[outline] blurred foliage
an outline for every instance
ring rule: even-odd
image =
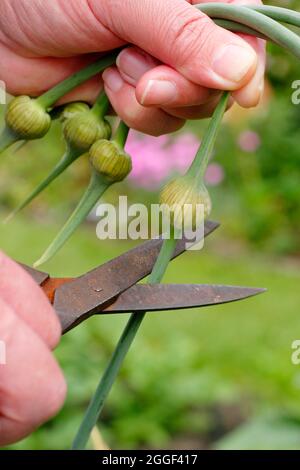
[[[281,411],[277,410],[278,411],[257,417],[243,425],[238,429],[221,439],[216,448],[220,450],[233,450],[237,449],[242,450],[299,450],[300,446],[300,437],[299,433],[300,423],[299,419],[283,415]]]

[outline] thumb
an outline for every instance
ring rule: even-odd
[[[125,41],[136,45],[164,63],[174,68],[188,79],[200,85],[211,88],[234,90],[239,88],[249,81],[256,69],[257,57],[251,46],[238,36],[219,27],[204,14],[184,0],[135,0],[99,2],[99,0],[90,0],[90,4],[95,15],[104,22],[107,28]]]

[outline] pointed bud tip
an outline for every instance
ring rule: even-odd
[[[39,259],[33,263],[33,268],[37,268],[43,264],[43,261],[40,259]]]
[[[5,225],[9,223],[14,217],[16,215],[15,212],[11,212],[3,221],[2,223]]]

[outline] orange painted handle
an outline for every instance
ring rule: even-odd
[[[41,286],[41,287],[48,298],[52,304],[54,303],[55,293],[56,289],[62,285],[69,282],[73,280],[72,278],[48,278]]]

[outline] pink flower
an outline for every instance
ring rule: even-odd
[[[222,166],[216,163],[210,163],[208,167],[205,176],[205,181],[208,185],[212,186],[216,186],[220,184],[224,179],[225,175]]]
[[[158,189],[166,179],[174,173],[184,173],[192,161],[198,149],[200,142],[193,134],[189,133],[173,138],[169,136],[153,137],[149,136],[145,136],[135,131],[131,131],[126,146],[126,151],[132,156],[133,164],[133,169],[130,175],[131,181],[138,186],[146,189],[153,190]]]
[[[171,157],[174,163],[174,168],[178,170],[180,173],[184,173],[192,162],[195,155],[200,145],[200,140],[196,138],[194,134],[190,133],[186,133],[177,137],[170,149],[170,153],[172,152]]]
[[[261,141],[260,137],[256,132],[248,130],[241,133],[238,139],[238,144],[241,149],[242,150],[246,152],[251,153],[255,152],[260,146],[261,145]]]

